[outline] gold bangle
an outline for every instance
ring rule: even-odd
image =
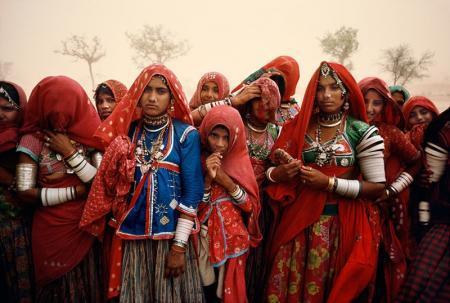
[[[329,177],[328,182],[327,188],[325,189],[329,192],[332,192],[335,184],[335,177]]]

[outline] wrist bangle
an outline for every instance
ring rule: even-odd
[[[277,183],[277,181],[272,178],[271,174],[272,172],[276,167],[271,167],[267,169],[266,173],[265,173],[267,178],[270,182]]]
[[[329,177],[328,184],[326,190],[329,192],[333,192],[334,186],[335,188],[335,183],[336,181],[334,175],[333,177]]]
[[[385,197],[390,198],[391,195],[389,189],[387,188],[385,189],[386,195],[387,196]]]

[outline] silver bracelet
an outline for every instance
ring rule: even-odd
[[[32,188],[35,188],[36,184],[37,174],[37,164],[31,163],[19,163],[16,167],[16,174],[17,190],[20,191],[25,191]]]
[[[271,176],[272,171],[277,167],[270,167],[266,170],[265,174],[267,178],[270,182],[276,183],[278,182],[274,180]]]

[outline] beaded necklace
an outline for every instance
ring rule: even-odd
[[[268,127],[266,126],[265,130],[262,132],[265,132],[264,142],[262,145],[257,143],[256,140],[253,135],[253,132],[262,133],[261,131],[255,131],[249,124],[247,120],[246,130],[247,128],[247,135],[248,139],[247,141],[247,145],[249,152],[250,157],[261,160],[266,160],[270,153],[269,144],[269,136]]]
[[[153,172],[155,169],[153,164],[158,161],[162,159],[164,155],[162,151],[164,138],[166,133],[169,128],[170,121],[168,119],[164,125],[157,129],[151,129],[145,126],[144,126],[140,137],[137,141],[135,152],[136,159],[138,168],[139,166],[143,176],[150,168]],[[146,136],[147,132],[151,132],[155,133],[159,131],[158,137],[152,140],[150,148],[147,145],[146,140]]]
[[[315,149],[317,154],[316,156],[315,163],[320,167],[331,163],[332,160],[335,155],[335,153],[338,148],[337,141],[339,136],[341,132],[340,127],[337,128],[335,135],[332,140],[330,140],[324,143],[321,143],[321,124],[318,118],[318,125],[316,131],[316,138],[314,144]],[[335,126],[341,125],[343,119],[341,118]]]

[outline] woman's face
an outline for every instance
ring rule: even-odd
[[[140,99],[139,103],[143,110],[144,114],[152,117],[156,117],[165,114],[170,103],[171,96],[168,86],[164,83],[160,77],[156,77],[154,76],[149,83],[145,89]]]
[[[114,96],[113,96],[104,92],[100,93],[96,96],[96,104],[97,110],[102,121],[106,119],[112,112],[116,106],[116,102]]]
[[[344,98],[341,90],[339,86],[336,82],[333,77],[329,76],[327,77],[320,76],[319,81],[317,88],[316,95],[316,100],[318,105],[321,112],[332,114],[341,111],[342,106],[344,102]]]
[[[16,108],[5,99],[1,97],[0,98],[0,123],[14,123],[16,122],[18,118],[19,112]]]
[[[200,92],[200,97],[202,104],[206,104],[215,101],[217,101],[219,96],[219,90],[218,86],[215,82],[211,81],[207,81],[202,87],[201,94]]]
[[[257,123],[265,125],[271,121],[271,114],[267,105],[264,104],[261,98],[258,98],[251,101],[249,109],[249,113],[252,121],[256,121]]]
[[[372,122],[377,116],[381,114],[384,108],[385,104],[384,98],[375,90],[371,89],[369,89],[365,95],[364,98],[366,109],[366,111],[369,122]]]
[[[208,148],[211,153],[218,152],[222,154],[222,155],[226,153],[228,149],[229,141],[229,133],[228,129],[223,126],[217,126],[213,128],[213,129],[209,134],[207,138],[208,144]]]
[[[432,112],[425,108],[421,106],[415,106],[411,111],[408,118],[408,121],[411,126],[424,123],[428,124],[432,121],[434,117]]]
[[[392,93],[392,96],[393,98],[400,107],[402,107],[404,105],[405,101],[404,95],[400,92],[399,91]]]

